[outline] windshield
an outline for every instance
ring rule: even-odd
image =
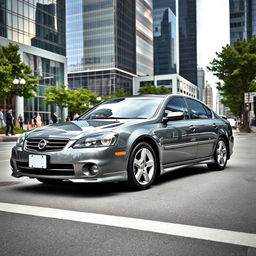
[[[95,108],[81,116],[80,116],[78,120],[91,119],[147,119],[153,117],[155,113],[163,98],[159,97],[147,97],[141,98],[133,97],[135,98],[121,98],[111,99],[106,101],[99,105]]]

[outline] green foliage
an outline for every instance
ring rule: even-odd
[[[98,103],[97,94],[88,89],[80,88],[75,90],[69,89],[63,84],[59,86],[61,87],[54,86],[48,87],[46,90],[44,102],[48,104],[55,104],[59,106],[61,110],[61,112],[63,112],[63,108],[68,108],[70,116],[72,116],[76,113],[80,114],[84,112],[90,108]],[[123,90],[125,89],[120,89],[114,93],[110,96],[101,96],[101,101],[104,101],[111,98],[122,97],[127,96],[127,93]]]
[[[5,99],[11,96],[16,95],[26,97],[24,98],[35,97],[35,93],[37,90],[38,79],[30,76],[32,71],[30,67],[21,61],[21,58],[19,52],[19,46],[9,43],[9,45],[5,47],[0,45],[0,98]],[[23,78],[27,82],[22,86],[14,86],[12,81],[16,78],[17,79]]]
[[[238,40],[235,42],[233,47],[228,45],[222,48],[222,52],[216,53],[217,57],[210,63],[211,66],[207,68],[215,74],[218,78],[224,82],[223,84],[218,84],[218,89],[223,97],[223,104],[230,108],[231,112],[236,116],[241,115],[244,108],[244,92],[256,91],[256,81],[255,83],[256,75],[256,36],[251,40]]]
[[[171,91],[167,88],[164,86],[156,87],[149,82],[145,84],[145,86],[140,88],[138,92],[140,93],[138,94],[171,94]]]
[[[62,108],[68,107],[69,97],[68,91],[65,85],[61,83],[60,87],[55,86],[51,86],[46,89],[45,96],[44,100],[46,104],[55,104]]]
[[[78,88],[80,89],[74,90],[69,89],[68,92],[68,107],[69,111],[71,114],[72,115],[76,113],[80,113],[80,114],[87,110],[91,107],[95,105],[97,102],[97,94],[87,89],[82,88]]]
[[[69,111],[72,117],[75,113],[81,113],[85,111],[97,103],[97,95],[91,91],[83,88],[80,88],[76,90],[68,89],[67,88],[63,83],[60,87],[54,86],[52,86],[46,89],[45,97],[44,101],[48,104],[54,104],[58,105],[61,109],[62,113],[64,108],[68,107]]]
[[[123,89],[125,88],[121,88],[119,89],[115,92],[113,93],[109,96],[99,96],[101,97],[101,101],[103,101],[113,98],[124,97],[129,96],[125,90]]]

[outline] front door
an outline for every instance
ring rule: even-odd
[[[170,98],[165,110],[166,112],[170,111],[174,112],[179,111],[184,113],[184,119],[177,121],[170,121],[166,124],[162,124],[162,127],[161,127],[155,131],[155,134],[158,138],[161,144],[162,150],[162,162],[164,167],[185,161],[193,159],[196,157],[197,148],[196,135],[196,130],[191,125],[189,118],[189,112],[183,97],[177,97]]]

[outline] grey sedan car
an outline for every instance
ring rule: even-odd
[[[200,101],[189,97],[178,95],[151,95],[147,96],[126,97],[107,100],[86,112],[73,121],[65,123],[50,125],[30,131],[22,135],[17,143],[13,148],[11,159],[12,175],[17,178],[24,176],[35,178],[44,183],[55,183],[67,180],[74,182],[90,182],[88,183],[127,181],[128,185],[134,189],[140,190],[149,188],[158,176],[176,169],[196,164],[207,164],[210,169],[223,171],[233,151],[233,139],[232,130],[229,122],[221,118]]]

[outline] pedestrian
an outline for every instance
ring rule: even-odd
[[[37,127],[37,115],[34,115],[33,119],[32,120],[32,125],[33,127]]]
[[[52,115],[52,121],[54,123],[52,124],[57,123],[58,119],[57,114],[55,111]]]
[[[21,114],[19,114],[18,118],[18,122],[21,129],[23,129],[23,126],[24,120]]]
[[[13,128],[14,128],[13,125],[14,116],[13,118],[12,108],[9,108],[7,113],[6,114],[6,122],[7,126],[5,134],[7,136],[9,136],[9,130],[11,127],[11,134],[14,135]]]
[[[5,127],[4,116],[2,107],[0,110],[0,128],[1,128]]]
[[[41,117],[38,111],[36,118],[37,127],[41,127],[42,121],[41,122]]]
[[[77,113],[73,116],[73,120],[74,120],[79,117],[79,114]]]

